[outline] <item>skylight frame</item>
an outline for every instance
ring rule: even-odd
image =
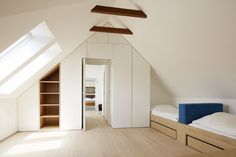
[[[62,51],[58,43],[56,43],[48,49],[43,53],[33,60],[28,64],[12,77],[2,85],[0,87],[0,95],[8,95],[12,93],[23,84],[28,80],[34,75],[41,70],[61,53]]]
[[[0,53],[0,97],[4,97],[13,96],[16,91],[24,84],[31,79],[34,78],[34,75],[40,74],[43,69],[50,64],[50,62],[57,58],[57,56],[61,54],[62,50],[60,46],[57,42],[55,37],[50,30],[45,22],[43,21],[29,32],[23,36],[6,49]]]
[[[6,49],[0,53],[0,62],[1,62],[9,57],[14,54],[17,50],[30,41],[31,38],[32,40],[32,34],[33,33],[29,32],[23,36],[19,39]]]
[[[6,80],[28,63],[33,59],[45,51],[44,48],[51,45],[51,43],[55,43],[56,42],[54,39],[46,37],[38,37],[33,35],[29,35],[31,36],[25,37],[21,42],[17,42],[20,44],[16,45],[15,44],[14,50],[6,52],[6,53],[7,56],[2,57],[5,58],[1,61],[0,62],[0,84],[4,83]]]

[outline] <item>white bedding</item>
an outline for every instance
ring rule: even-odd
[[[212,132],[217,134],[226,136],[231,138],[236,139],[236,115],[234,115],[227,113],[222,112],[218,112],[211,115],[206,116],[194,121],[190,124],[188,125],[195,127]]]
[[[95,98],[85,98],[85,101],[95,101]]]
[[[176,107],[169,105],[158,105],[154,107],[153,107],[151,111],[152,114],[155,115],[171,120],[176,121],[178,121],[178,117],[179,117],[178,113],[178,109]]]

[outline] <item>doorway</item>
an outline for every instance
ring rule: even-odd
[[[97,59],[84,59],[83,72],[84,76],[83,79],[83,83],[82,83],[84,91],[83,92],[83,116],[83,128],[84,130],[88,130],[103,126],[103,122],[107,122],[109,125],[110,121],[110,62],[109,60]]]

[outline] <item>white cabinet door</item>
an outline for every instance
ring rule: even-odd
[[[131,57],[132,51],[131,46],[127,45],[116,45],[114,48],[114,57],[112,61],[112,73],[111,78],[112,76],[111,83],[112,87],[111,92],[112,96],[111,101],[111,124],[113,128],[122,128],[131,127],[131,77]]]
[[[60,106],[60,128],[64,130],[82,129],[82,69],[82,59],[84,56],[84,52],[86,52],[86,48],[87,47],[81,46],[71,54],[65,59],[61,62],[60,67]]]
[[[108,44],[96,43],[88,43],[87,56],[87,58],[102,59],[112,59],[113,57],[113,48],[112,44]]]
[[[39,89],[39,84],[38,82],[33,85],[25,92],[20,96],[18,98],[18,130],[21,131],[36,131],[40,129],[40,118],[39,120],[40,114]]]
[[[143,58],[134,48],[133,51],[133,68],[132,72],[133,76],[132,87],[132,127],[148,127],[150,122],[150,66]]]

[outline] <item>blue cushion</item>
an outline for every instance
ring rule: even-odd
[[[184,104],[179,104],[179,121],[180,123],[189,124],[194,120],[198,119],[207,115],[214,114],[212,113],[219,112],[223,112],[223,104],[219,103],[188,103]]]

